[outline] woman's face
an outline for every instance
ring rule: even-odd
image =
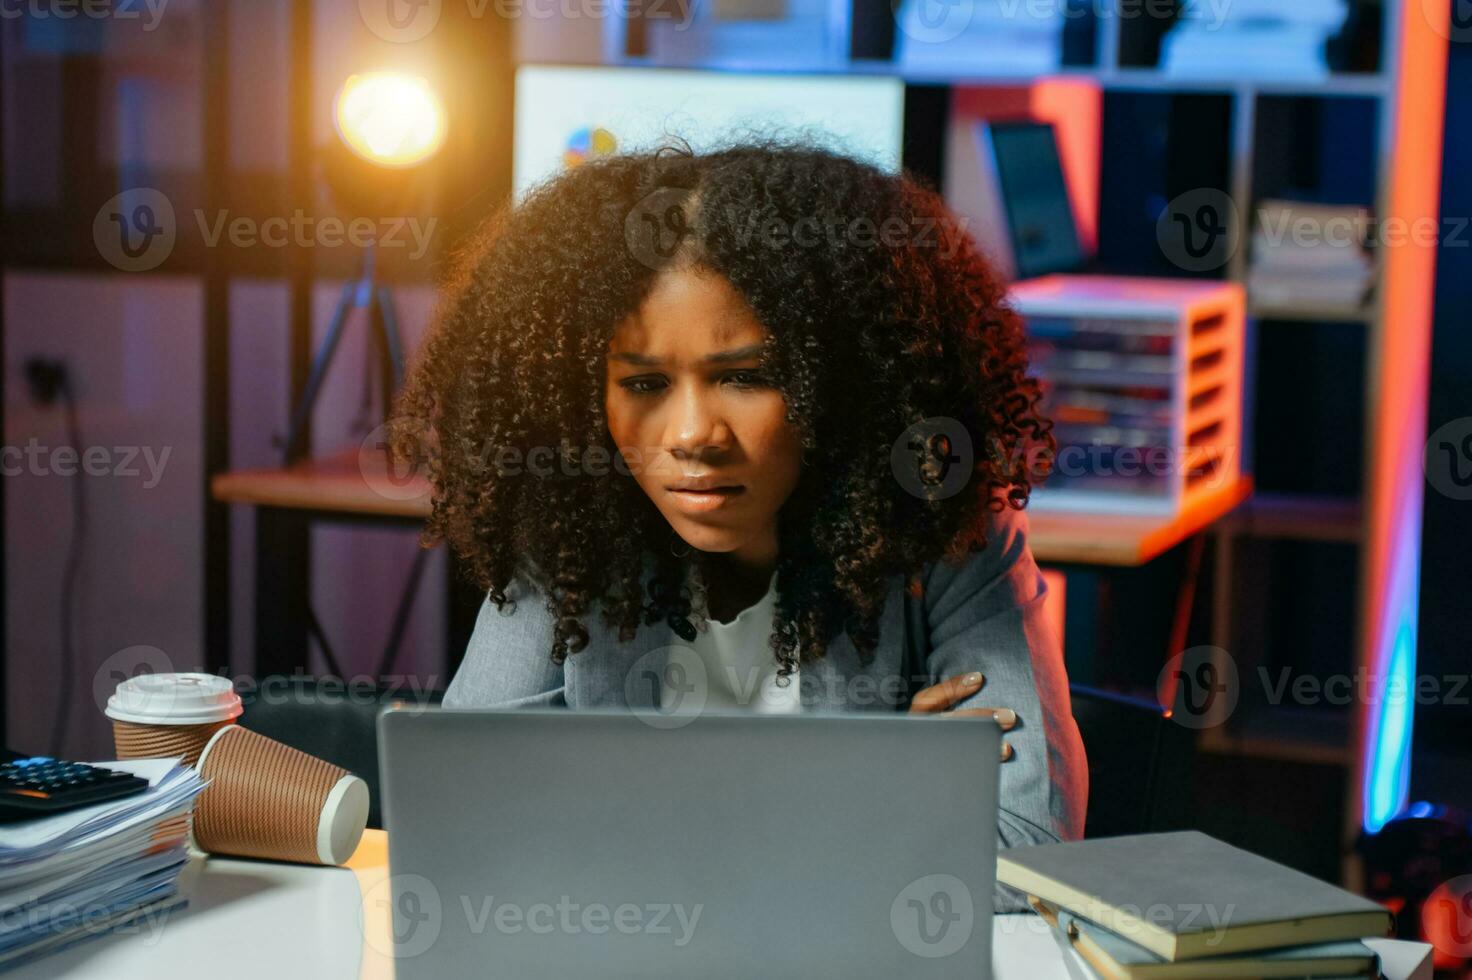
[[[642,307],[618,325],[607,354],[606,410],[611,437],[625,458],[636,480],[679,536],[694,548],[754,563],[769,563],[776,558],[778,513],[798,482],[802,454],[796,432],[785,420],[786,405],[779,391],[767,384],[758,365],[766,331],[740,293],[721,275],[699,269],[669,269],[660,274]]]

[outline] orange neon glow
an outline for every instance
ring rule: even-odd
[[[1051,568],[1041,568],[1040,573],[1047,587],[1047,591],[1043,605],[1044,617],[1053,629],[1060,645],[1064,642],[1064,632],[1066,601],[1066,576],[1062,570]]]
[[[1067,183],[1082,246],[1090,253],[1097,247],[1101,160],[1102,92],[1097,85],[1078,79],[1044,79],[1031,88],[1031,109],[1033,117],[1053,123],[1057,136],[1061,161]]]
[[[1369,356],[1374,382],[1366,409],[1371,442],[1364,475],[1367,509],[1361,576],[1362,628],[1358,637],[1359,661],[1383,688],[1392,671],[1414,674],[1418,605],[1424,450],[1436,245],[1412,234],[1407,241],[1381,247],[1380,327],[1370,339]],[[1387,54],[1398,75],[1384,110],[1392,113],[1391,153],[1381,164],[1393,176],[1379,204],[1379,216],[1414,226],[1438,221],[1450,10],[1448,0],[1412,0],[1387,6],[1387,16],[1394,19],[1389,36],[1400,44]],[[1401,807],[1408,789],[1410,706],[1392,713],[1382,688],[1363,700],[1357,722],[1359,791],[1350,802],[1360,824],[1373,832]]]

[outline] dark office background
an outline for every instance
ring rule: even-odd
[[[1467,505],[1427,488],[1423,534],[1419,669],[1429,675],[1466,674],[1472,664],[1472,526]],[[1464,227],[1455,245],[1445,243],[1439,252],[1427,431],[1453,420],[1472,416],[1472,228]],[[1461,223],[1472,213],[1472,99],[1472,44],[1451,44],[1442,186],[1442,214]],[[1472,719],[1472,709],[1463,704],[1417,711],[1416,742],[1430,754],[1460,756],[1412,770],[1412,797],[1442,798],[1458,789],[1468,794],[1465,776],[1468,769],[1466,732]],[[1472,806],[1472,798],[1456,800],[1463,807]]]
[[[182,7],[179,63],[137,82],[136,98],[169,119],[204,118],[199,137],[155,123],[108,173],[88,170],[108,122],[77,92],[104,91],[111,82],[87,56],[63,57],[43,72],[6,60],[3,262],[7,269],[0,337],[9,348],[0,391],[12,427],[62,441],[63,414],[32,404],[19,366],[33,350],[77,358],[90,397],[116,409],[123,426],[84,433],[88,443],[173,445],[168,479],[141,501],[128,486],[111,501],[98,499],[88,532],[111,559],[86,585],[112,580],[78,608],[79,663],[91,665],[134,643],[158,647],[182,665],[249,670],[264,639],[251,632],[253,516],[207,500],[208,474],[224,468],[275,465],[290,398],[349,267],[343,256],[202,250],[177,256],[189,274],[165,280],[121,276],[95,256],[89,230],[102,188],[154,183],[177,195],[182,225],[190,208],[225,203],[239,213],[278,214],[314,197],[310,150],[329,136],[293,81],[311,76],[315,103],[325,104],[365,38],[345,34],[313,4],[233,2]],[[1256,331],[1257,363],[1269,395],[1251,407],[1260,427],[1253,462],[1261,488],[1353,495],[1361,482],[1363,332],[1313,322]],[[1100,258],[1122,273],[1175,274],[1154,246],[1154,216],[1172,189],[1229,185],[1230,98],[1110,91],[1104,125]],[[3,626],[11,689],[3,701],[10,740],[47,730],[55,711],[42,689],[56,681],[56,593],[63,566],[54,530],[69,525],[67,494],[6,481],[0,504],[6,515]],[[1333,835],[1318,835],[1315,854],[1302,854],[1302,835],[1344,801],[1343,773],[1326,766],[1217,760],[1203,770],[1199,803],[1223,834],[1332,877],[1339,857]],[[1274,542],[1259,555],[1270,586],[1261,613],[1275,656],[1311,670],[1342,671],[1351,663],[1356,549],[1339,543]],[[1375,163],[1369,98],[1265,99],[1259,119],[1262,159],[1286,161],[1256,174],[1260,191],[1312,186],[1327,200],[1373,200]],[[1070,581],[1069,616],[1084,622],[1099,611],[1090,593],[1106,579],[1113,611],[1095,641],[1108,647],[1107,665],[1091,639],[1070,638],[1070,669],[1101,686],[1138,687],[1152,680],[1168,641],[1169,611],[1159,597],[1172,589],[1185,560],[1179,549],[1143,569]],[[317,613],[342,650],[376,649],[415,539],[403,530],[321,529],[310,541]],[[1472,616],[1467,506],[1426,488],[1418,670],[1431,675],[1467,673]],[[1440,248],[1428,431],[1472,411],[1472,229]],[[1418,706],[1411,797],[1469,805],[1466,706]],[[487,126],[457,147],[458,177],[443,188],[440,216],[452,235],[474,221],[507,188],[510,129]],[[1472,102],[1472,44],[1453,43],[1450,54],[1442,193],[1443,215],[1472,217]],[[362,335],[350,336],[313,431],[324,447],[352,441],[365,348]],[[434,676],[444,657],[446,628],[424,599],[409,624],[399,670]],[[442,255],[398,271],[397,296],[411,344],[428,319]],[[934,175],[939,148],[917,144],[920,133],[943,131],[944,100],[933,87],[912,87],[907,162]],[[506,51],[468,32],[443,31],[446,64],[486,66]],[[229,63],[205,63],[201,38],[228,9]],[[97,719],[60,750],[94,755],[105,743],[105,724]],[[30,139],[63,145],[58,170],[25,150]],[[443,592],[446,570],[437,559],[422,587],[424,597]],[[464,110],[506,77],[481,74],[482,89],[460,93]],[[1308,438],[1290,443],[1261,436],[1286,424]],[[228,158],[231,186],[214,186],[204,177]],[[209,370],[230,363],[229,385],[209,386]],[[59,205],[35,210],[26,199],[38,188]],[[1153,61],[1149,38],[1140,38],[1139,61]],[[77,680],[90,704],[91,667]],[[1200,609],[1192,639],[1207,642]],[[228,108],[228,129],[210,115]]]

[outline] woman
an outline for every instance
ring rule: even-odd
[[[1030,459],[1053,446],[1026,363],[1022,332],[996,277],[937,195],[911,181],[811,146],[763,142],[697,154],[683,147],[596,159],[563,173],[493,220],[471,252],[403,396],[396,446],[427,463],[435,493],[429,539],[448,541],[488,595],[464,660],[445,697],[446,706],[623,705],[646,710],[883,710],[993,718],[1004,730],[999,843],[1008,847],[1081,836],[1087,782],[1058,642],[1043,620],[1044,585],[1025,542]]]

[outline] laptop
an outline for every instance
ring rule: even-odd
[[[621,710],[474,710],[408,708],[386,710],[378,720],[397,980],[466,977],[894,977],[990,977],[1000,729],[988,720],[924,718],[885,714],[762,716],[711,713],[677,719]]]

